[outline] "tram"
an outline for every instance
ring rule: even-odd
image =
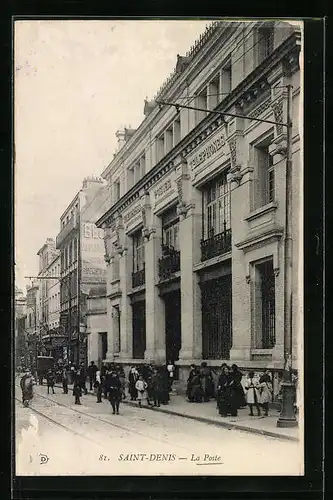
[[[49,369],[53,369],[54,365],[54,358],[51,356],[38,356],[37,359],[37,377],[40,385],[43,385],[43,379],[46,378],[46,375]]]

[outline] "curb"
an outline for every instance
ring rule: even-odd
[[[289,436],[272,431],[268,431],[246,426],[239,424],[230,422],[220,421],[207,417],[189,415],[178,411],[170,410],[166,408],[156,408],[148,406],[143,406],[143,408],[153,411],[181,417],[202,422],[210,425],[214,425],[220,427],[226,428],[230,430],[238,430],[240,431],[258,435],[266,436],[282,440],[289,441],[299,442],[299,437]],[[124,400],[122,400],[122,403],[132,407],[136,407],[138,406],[135,402]],[[88,395],[94,395],[94,393],[88,390]],[[62,389],[62,386],[56,385],[54,386]]]

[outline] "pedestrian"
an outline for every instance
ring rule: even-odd
[[[118,376],[116,371],[112,370],[107,376],[107,382],[106,380],[108,394],[110,403],[112,406],[113,414],[119,414],[119,409],[122,393],[121,383]]]
[[[153,403],[152,402],[154,398],[153,379],[154,373],[152,372],[151,374],[149,373],[147,381],[147,403],[150,407]]]
[[[189,384],[189,402],[201,403],[203,399],[203,390],[201,382],[201,378],[200,369],[196,368],[193,376]]]
[[[137,395],[139,407],[142,407],[142,401],[146,400],[148,396],[147,395],[147,382],[144,380],[142,375],[140,375],[139,378],[136,383],[135,386],[138,392],[138,397]]]
[[[169,375],[169,391],[173,390],[172,389],[174,378],[175,370],[175,366],[173,362],[174,361],[168,361],[167,368]]]
[[[196,369],[196,365],[195,364],[191,364],[190,366],[189,375],[187,380],[187,384],[186,395],[188,399],[189,401],[190,399],[190,389],[192,380],[195,374]]]
[[[267,368],[266,367],[263,371],[263,372],[259,379],[259,384],[263,383],[264,382],[268,382],[272,384],[272,380],[270,376]]]
[[[267,370],[265,370],[264,374],[260,377],[259,382],[259,387],[260,395],[259,402],[262,407],[264,411],[264,416],[268,416],[269,414],[269,404],[272,403],[273,388],[270,377],[267,372]]]
[[[102,384],[101,375],[101,371],[97,370],[95,379],[94,384],[94,388],[96,392],[97,399],[97,403],[102,403]]]
[[[69,368],[68,366],[64,366],[62,370],[62,382],[63,392],[64,394],[68,394],[69,373]]]
[[[88,393],[86,385],[86,379],[87,377],[85,367],[83,362],[80,363],[79,372],[79,378],[81,386],[82,391],[83,390],[85,396]]]
[[[82,396],[82,388],[81,384],[79,380],[75,380],[73,386],[73,394],[75,398],[75,404],[80,405],[81,405],[80,397]]]
[[[55,382],[55,376],[52,370],[50,368],[47,373],[46,380],[47,378],[47,394],[49,394],[50,388],[52,389],[52,393],[55,394],[54,388]]]
[[[119,379],[121,383],[122,397],[122,399],[126,399],[126,383],[125,374],[124,370],[122,366],[118,366],[117,368],[117,372]]]
[[[227,417],[229,408],[229,368],[225,363],[222,367],[222,371],[220,375],[218,380],[217,395],[217,405],[219,413],[222,417]]]
[[[107,370],[107,366],[104,364],[102,364],[101,371],[101,378],[102,392],[104,399],[107,399],[108,395],[107,394],[106,380]]]
[[[129,373],[129,390],[131,401],[136,401],[138,393],[136,388],[135,385],[137,381],[139,378],[139,373],[136,367],[134,366],[132,366]]]
[[[235,400],[235,404],[237,407],[237,409],[241,408],[246,406],[246,400],[244,390],[241,382],[243,378],[243,375],[236,364],[232,364],[230,374],[233,381],[233,388]]]
[[[161,382],[161,391],[160,395],[161,399],[161,404],[166,405],[169,403],[170,398],[169,391],[170,393],[169,373],[166,365],[162,365],[159,370]]]
[[[22,402],[24,406],[28,406],[30,401],[33,397],[33,385],[35,385],[35,381],[30,370],[28,368],[22,378],[21,376],[20,385],[22,393]]]
[[[235,379],[234,374],[232,368],[229,369],[228,378],[227,395],[228,413],[229,415],[234,417],[238,416],[239,398],[239,390],[237,381]]]
[[[151,379],[152,389],[153,406],[158,407],[160,407],[161,399],[161,392],[162,386],[161,377],[157,369],[155,368]]]
[[[90,384],[90,391],[92,391],[96,377],[96,372],[98,371],[98,367],[95,365],[94,361],[91,361],[87,371],[88,373],[89,380]]]
[[[208,402],[213,395],[214,393],[214,386],[212,374],[211,369],[208,367],[206,362],[202,362],[201,365],[200,372],[200,376],[203,393],[203,398],[204,402]]]
[[[259,403],[260,403],[259,381],[255,378],[254,373],[253,371],[249,371],[248,378],[245,386],[246,394],[246,400],[250,410],[250,416],[253,416],[253,406],[255,406],[257,410],[257,415],[259,416],[261,415]]]

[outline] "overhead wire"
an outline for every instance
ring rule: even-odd
[[[245,54],[247,53],[263,40],[266,38],[264,36],[260,38],[245,51],[236,59],[232,61],[233,64],[237,63],[240,59],[244,58]],[[253,34],[251,30],[247,35],[240,40],[236,46],[230,53],[231,54],[238,50],[239,48],[245,41],[249,36]],[[98,211],[103,205],[107,199],[110,194],[109,187],[105,185],[106,195],[101,204],[97,207],[96,211]],[[186,99],[188,104],[194,100],[198,96],[196,95],[180,97],[177,99]],[[122,182],[126,179],[126,173],[122,170],[117,178]],[[211,96],[230,95],[231,91],[226,93],[222,92],[218,93],[207,94],[207,96]],[[99,193],[95,195],[84,209],[88,209],[92,204],[98,197]],[[274,88],[284,88],[287,86],[280,86]],[[243,33],[246,29],[246,27],[243,27]],[[212,110],[207,110],[208,113]],[[150,134],[151,136],[151,130],[149,130]]]

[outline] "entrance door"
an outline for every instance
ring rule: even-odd
[[[202,325],[203,359],[222,359],[226,360],[230,358],[230,350],[232,343],[232,302],[231,275],[227,275],[214,280],[207,281],[201,285],[202,291]]]
[[[133,343],[133,359],[144,359],[144,355],[146,348],[146,324],[145,305],[145,301],[141,301],[132,304],[132,321]]]
[[[176,290],[171,292],[164,295],[165,307],[165,317],[166,361],[177,361],[179,358],[179,352],[181,348],[181,301],[180,290]]]

